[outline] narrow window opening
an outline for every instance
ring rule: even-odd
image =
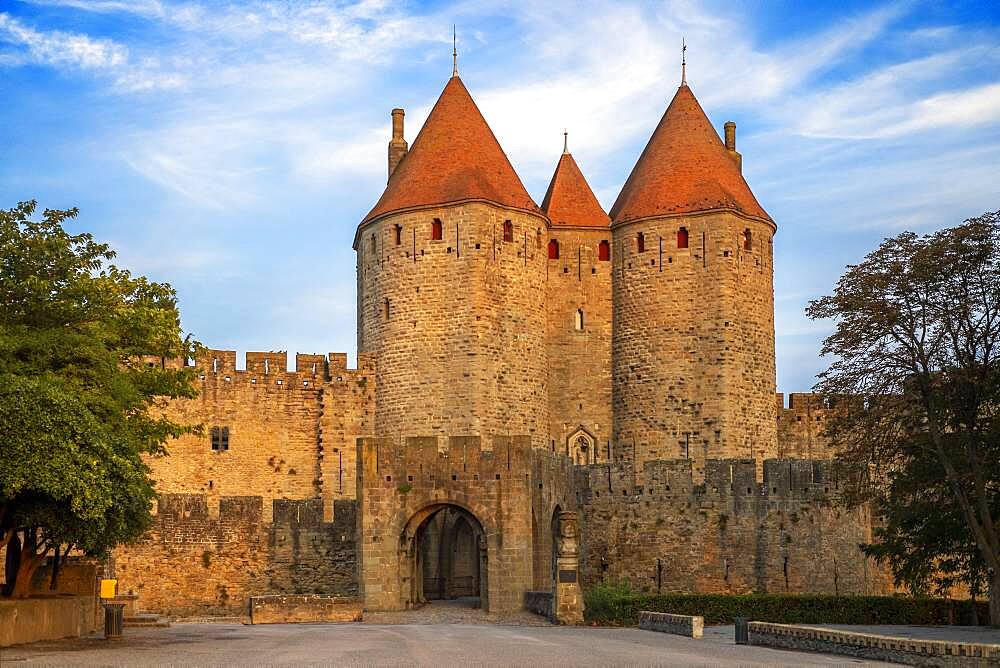
[[[225,451],[229,449],[229,428],[215,426],[210,429],[211,437],[211,449],[214,451]]]
[[[685,227],[680,227],[677,233],[677,248],[682,249],[689,247],[689,243],[688,238],[689,238],[688,231]]]
[[[602,240],[600,243],[598,248],[599,252],[599,261],[610,261],[610,243],[606,240]]]
[[[384,301],[384,319],[388,322],[390,315],[390,301],[387,297]]]
[[[216,356],[213,360],[212,365],[212,369],[213,373],[218,373],[218,359]]]
[[[265,375],[269,374],[269,359],[265,358],[264,363],[264,373]]]
[[[639,232],[636,238],[637,248],[637,252],[641,253],[645,251],[645,240],[644,233]]]
[[[370,248],[373,255],[377,254],[376,239],[376,237],[374,233],[370,236],[371,244]]]
[[[582,309],[577,309],[574,322],[575,324],[575,329],[578,331],[582,331],[584,328],[584,314]]]
[[[395,245],[399,246],[401,243],[402,225],[395,225]]]
[[[751,251],[752,249],[752,235],[751,230],[748,228],[743,231],[743,242],[744,250]]]
[[[551,239],[548,244],[548,259],[559,259],[559,242],[555,239]]]
[[[505,220],[503,224],[503,242],[513,242],[513,225],[511,220]]]
[[[432,223],[431,240],[440,240],[443,238],[442,223],[440,219],[434,218]]]

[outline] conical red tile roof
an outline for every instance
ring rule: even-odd
[[[453,76],[448,82],[407,154],[394,171],[384,192],[375,206],[365,217],[362,223],[391,212],[477,199],[485,200],[509,207],[541,213],[538,207],[527,192],[468,91],[458,76]]]
[[[542,203],[542,209],[549,218],[553,225],[561,225],[595,227],[609,227],[610,219],[601,206],[575,161],[570,153],[564,152],[561,156]]]
[[[757,201],[719,136],[688,86],[683,84],[678,90],[636,164],[610,212],[613,223],[619,223],[654,216],[722,209],[732,210],[751,217],[772,220]]]

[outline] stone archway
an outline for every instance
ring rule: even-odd
[[[406,524],[400,538],[401,568],[409,585],[402,591],[404,607],[411,608],[435,600],[462,598],[469,599],[471,604],[488,610],[488,553],[483,525],[470,510],[452,503],[439,503],[427,507],[414,514]]]

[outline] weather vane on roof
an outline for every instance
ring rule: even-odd
[[[458,77],[457,62],[457,26],[453,23],[453,77]]]
[[[686,85],[686,42],[682,36],[682,80],[681,84],[682,86]]]
[[[564,148],[563,152],[564,154],[568,153],[568,129],[564,129]]]

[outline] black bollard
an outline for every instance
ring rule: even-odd
[[[745,617],[735,617],[735,644],[739,644],[744,645],[749,644],[749,639],[748,626],[749,620]]]

